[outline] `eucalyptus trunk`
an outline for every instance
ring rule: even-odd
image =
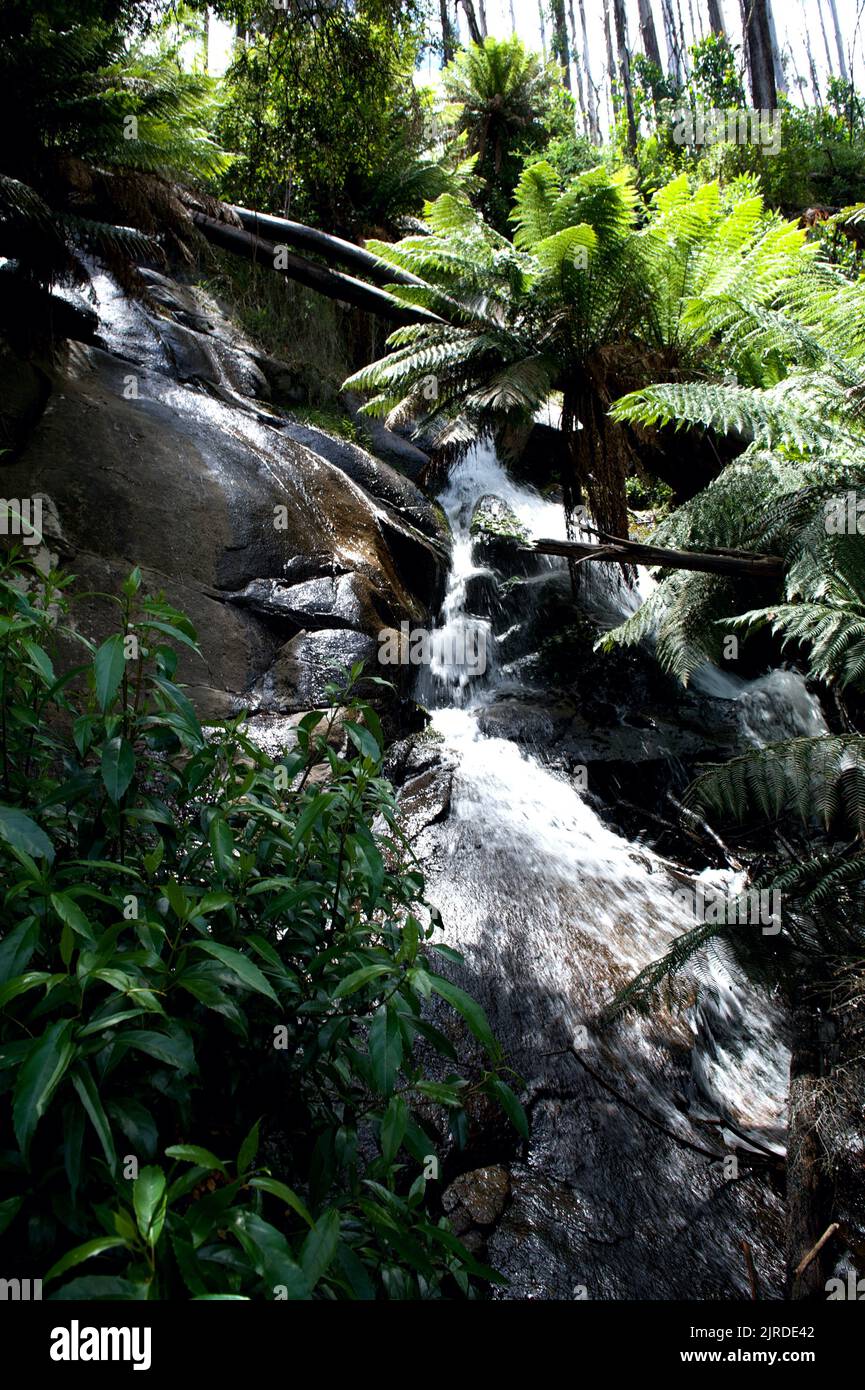
[[[663,67],[653,14],[651,0],[639,0],[639,23],[644,52],[647,58],[652,62],[663,72]]]
[[[713,34],[717,35],[721,35],[725,33],[725,26],[722,8],[722,0],[708,0],[708,19],[710,28]]]
[[[458,40],[456,31],[449,12],[449,0],[439,0],[443,61],[446,66],[454,59]]]
[[[583,66],[585,77],[587,101],[587,115],[591,137],[594,143],[599,144],[601,140],[601,133],[598,109],[598,91],[592,76],[590,49],[584,0],[578,0],[581,24],[583,47]]]
[[[769,0],[740,0],[742,17],[743,41],[754,107],[760,110],[775,110],[777,106],[777,94],[775,78],[775,66],[769,16]]]
[[[627,123],[627,146],[632,157],[636,155],[637,143],[637,136],[634,112],[633,96],[627,28],[627,19],[624,0],[613,0],[613,8],[616,32],[618,60],[618,67],[624,99]]]
[[[828,0],[829,7],[832,20],[839,62],[840,74],[845,81],[848,80],[848,69],[837,12],[836,0]]]
[[[562,67],[564,86],[571,91],[570,51],[565,4],[565,0],[551,0],[551,14],[553,25],[553,53]]]

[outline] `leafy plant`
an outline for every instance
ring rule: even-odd
[[[628,536],[626,477],[643,464],[631,421],[652,424],[648,414],[621,404],[610,418],[610,407],[631,383],[643,387],[639,400],[649,400],[644,384],[672,374],[675,381],[694,376],[712,359],[701,306],[746,287],[756,307],[768,302],[793,275],[806,255],[803,232],[767,212],[753,186],[745,182],[723,192],[716,183],[692,191],[683,175],[656,194],[650,216],[643,227],[637,188],[627,169],[611,173],[601,166],[579,175],[564,187],[550,164],[541,161],[522,172],[512,211],[513,243],[491,227],[465,200],[444,196],[427,209],[428,234],[406,238],[397,244],[371,243],[377,254],[422,279],[421,286],[391,286],[398,298],[436,313],[442,322],[398,329],[388,340],[391,352],[350,378],[350,386],[375,392],[365,409],[397,423],[413,422],[446,456],[467,449],[481,435],[495,433],[504,424],[529,425],[554,391],[562,392],[562,429],[569,456],[563,479],[566,509],[570,516],[585,496],[600,531],[616,536]]]
[[[448,1129],[459,1137],[472,1095],[485,1091],[525,1125],[519,1103],[502,1076],[503,1059],[481,1008],[431,965],[437,921],[423,904],[423,881],[399,832],[393,791],[381,776],[382,733],[374,708],[357,694],[358,668],[327,710],[311,711],[299,722],[296,744],[274,761],[251,741],[242,716],[204,729],[176,677],[177,647],[196,648],[193,628],[162,597],[144,597],[136,570],[116,601],[118,630],[94,647],[74,629],[69,577],[40,573],[20,549],[0,569],[0,856],[4,886],[0,915],[0,1091],[5,1141],[0,1158],[0,1212],[8,1260],[44,1279],[49,1298],[419,1298],[470,1295],[495,1274],[477,1263],[436,1213],[427,1179],[435,1174]],[[489,1061],[468,1078],[455,1067],[454,1049],[424,1004],[434,996],[460,1017]],[[68,666],[73,645],[85,659]]]

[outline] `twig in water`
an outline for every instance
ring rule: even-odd
[[[808,1251],[794,1271],[796,1278],[800,1277],[808,1266],[827,1242],[839,1229],[839,1223],[833,1221],[812,1248]]]
[[[739,1243],[744,1255],[746,1268],[747,1271],[752,1301],[759,1301],[759,1288],[750,1246],[746,1240],[742,1238]]]
[[[736,857],[708,822],[682,803],[669,790],[665,793],[667,800],[684,816],[692,821],[701,828],[706,835],[720,848],[730,866],[740,872],[744,870],[744,866]]]

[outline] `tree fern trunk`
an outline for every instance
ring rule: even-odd
[[[795,1273],[800,1261],[817,1242],[831,1221],[831,1187],[828,1181],[818,1133],[821,1076],[823,1063],[818,1010],[813,990],[801,979],[795,986],[793,1001],[793,1032],[790,1073],[787,1166],[786,1256],[786,1295],[788,1299],[799,1300],[824,1296],[830,1250],[827,1245],[800,1276]]]
[[[865,1061],[862,1054],[865,1031],[865,998],[861,975],[837,966],[827,984],[815,984],[813,960],[795,983],[793,994],[793,1032],[790,1083],[787,1174],[787,1297],[792,1300],[826,1301],[827,1283],[841,1253],[858,1263],[858,1276],[865,1274],[865,1192],[861,1156],[865,1132]],[[840,1229],[799,1273],[803,1260],[835,1221]],[[817,968],[830,968],[820,960]]]

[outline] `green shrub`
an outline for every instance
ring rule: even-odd
[[[8,1270],[43,1278],[49,1298],[428,1298],[477,1294],[478,1281],[498,1277],[475,1262],[430,1204],[425,1178],[441,1141],[421,1127],[445,1118],[458,1135],[469,1095],[483,1089],[525,1128],[519,1102],[500,1077],[502,1058],[481,1008],[429,965],[435,927],[423,904],[423,884],[396,827],[394,791],[381,776],[382,736],[375,710],[353,692],[360,671],[350,672],[348,705],[305,715],[295,746],[275,763],[250,742],[241,717],[203,730],[175,675],[177,645],[195,647],[193,627],[161,598],[142,598],[137,570],[123,585],[116,632],[95,649],[72,630],[68,578],[41,575],[20,550],[0,565],[0,860],[4,882],[0,918],[0,1218]],[[471,1080],[442,1065],[432,1080],[417,1055],[454,1055],[422,1003],[433,994],[457,1011],[491,1060]],[[82,645],[85,661],[60,676],[54,666],[58,639]],[[340,720],[351,752],[332,747]]]

